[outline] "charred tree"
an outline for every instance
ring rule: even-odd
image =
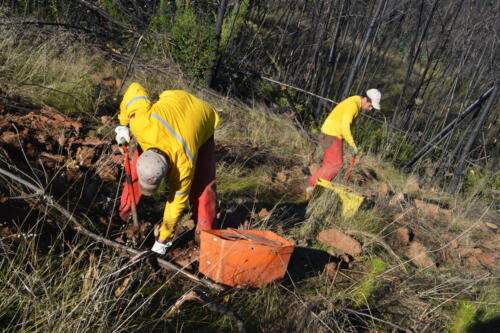
[[[220,0],[218,8],[216,21],[215,25],[214,42],[213,49],[210,56],[207,72],[206,71],[205,85],[210,88],[213,87],[214,83],[217,73],[216,74],[217,65],[217,61],[222,28],[224,16],[227,4],[227,0]]]
[[[448,188],[448,192],[452,194],[456,192],[464,176],[467,162],[466,163],[466,158],[471,150],[475,141],[476,141],[477,137],[482,130],[482,128],[497,98],[500,85],[500,80],[497,80],[494,85],[493,90],[483,111],[480,115],[472,132],[463,150],[460,158],[459,163],[456,169],[455,174]]]

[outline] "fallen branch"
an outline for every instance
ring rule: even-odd
[[[141,35],[138,40],[135,48],[133,53],[127,66],[126,71],[121,81],[120,87],[119,88],[116,94],[118,97],[123,87],[125,81],[127,77],[133,61],[135,57],[141,42],[144,37],[144,36]]]
[[[21,22],[0,22],[0,25],[28,25],[49,26],[56,26],[61,27],[78,30],[81,30],[88,33],[95,33],[95,32],[84,27],[69,24],[63,23],[53,22],[31,21],[23,21]]]
[[[399,326],[395,324],[388,321],[386,321],[368,314],[358,311],[347,308],[345,308],[344,311],[357,316],[362,316],[367,317],[373,320],[378,321],[385,324],[390,326],[394,328],[395,329],[402,331],[406,331],[406,330]]]
[[[126,31],[135,35],[140,36],[140,34],[132,29],[132,28],[116,19],[107,13],[106,11],[95,5],[86,0],[78,0],[76,1],[96,12],[104,18],[114,24],[120,27]]]
[[[131,248],[98,235],[90,231],[81,225],[72,214],[59,204],[49,195],[44,192],[44,190],[1,168],[0,169],[0,173],[22,184],[32,190],[36,194],[43,198],[47,203],[69,219],[73,224],[74,230],[106,245],[123,251],[131,255],[136,255],[142,251]],[[220,291],[224,290],[224,287],[218,284],[200,278],[192,274],[164,259],[158,258],[159,265],[169,270],[182,275],[193,281],[215,290]]]
[[[195,290],[191,290],[186,293],[181,297],[171,306],[166,315],[168,316],[178,311],[182,305],[187,301],[196,301],[201,303],[205,305],[211,311],[220,313],[229,317],[236,322],[237,327],[240,332],[246,332],[242,318],[238,314],[231,310],[218,303],[217,303],[204,293]]]

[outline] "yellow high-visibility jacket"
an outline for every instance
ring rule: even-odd
[[[177,222],[188,200],[191,185],[194,178],[196,163],[199,149],[213,134],[219,122],[219,116],[211,105],[186,92],[179,90],[167,90],[162,93],[156,103],[152,104],[146,91],[139,83],[132,83],[126,92],[120,106],[119,120],[121,125],[129,126],[132,133],[136,138],[143,151],[153,147],[161,150],[169,157],[167,177],[170,184],[170,192],[165,207],[162,226],[160,228],[160,238],[164,240],[172,236]]]
[[[356,95],[347,98],[340,103],[334,108],[325,121],[321,129],[322,132],[328,135],[335,136],[346,140],[349,145],[357,152],[357,148],[352,137],[350,127],[352,123],[358,116],[361,109],[361,96]]]

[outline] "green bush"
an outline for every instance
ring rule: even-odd
[[[237,35],[241,27],[244,22],[244,18],[248,12],[249,0],[242,0],[238,12],[237,11],[237,5],[234,7],[232,12],[224,21],[221,33],[221,45],[220,43],[221,48],[226,47],[226,40],[229,44],[233,38]],[[229,37],[229,35],[234,18],[234,24],[232,33]]]
[[[362,305],[367,303],[372,296],[379,284],[380,278],[377,276],[385,270],[385,264],[383,260],[377,257],[374,257],[367,260],[364,264],[367,266],[368,270],[366,274],[359,283],[357,287],[348,294],[352,298],[354,306],[359,307]]]
[[[171,43],[169,44],[171,53],[186,73],[196,79],[199,84],[203,82],[204,76],[213,46],[214,33],[213,26],[213,13],[208,13],[204,16],[198,19],[195,11],[195,7],[186,3],[178,5],[176,16],[175,24],[171,32]]]

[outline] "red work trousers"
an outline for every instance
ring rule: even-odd
[[[313,175],[308,179],[308,183],[310,186],[314,186],[318,177],[329,181],[333,179],[342,168],[343,164],[343,150],[342,139],[336,137],[328,136],[323,133],[320,138],[320,142],[324,152],[323,162],[321,168]],[[329,147],[325,145],[326,141],[330,143]],[[333,143],[331,142],[333,137]]]
[[[216,217],[216,196],[215,173],[216,166],[215,163],[215,148],[214,137],[212,136],[199,148],[194,178],[189,195],[189,199],[192,210],[192,214],[194,221],[197,225],[197,229],[202,230],[209,230],[213,228]],[[136,165],[140,152],[139,145],[136,150],[131,164],[132,180],[136,205],[138,204],[141,196],[138,180]],[[119,209],[119,214],[122,220],[128,221],[131,211],[131,207],[127,185],[126,183],[122,191],[120,208]]]

